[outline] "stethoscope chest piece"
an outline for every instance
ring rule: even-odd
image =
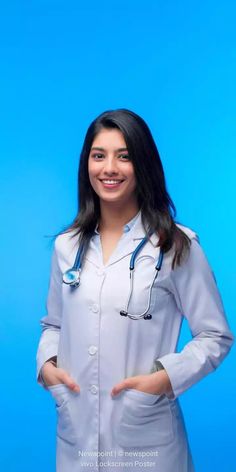
[[[81,270],[72,269],[68,269],[63,275],[63,282],[68,285],[75,287],[76,287],[80,285],[80,274]]]

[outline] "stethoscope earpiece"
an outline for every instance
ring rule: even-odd
[[[142,316],[138,317],[135,317],[135,315],[128,314],[127,311],[123,310],[121,310],[120,313],[121,316],[126,316],[127,318],[127,316],[131,318],[132,319],[136,320],[142,318],[146,320],[148,320],[152,319],[152,315],[150,314],[146,314]]]
[[[121,310],[120,313],[121,316],[127,316],[128,313],[124,310]]]

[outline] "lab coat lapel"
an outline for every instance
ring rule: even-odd
[[[143,226],[141,216],[141,211],[135,223],[132,227],[129,232],[123,234],[123,238],[119,242],[116,248],[112,254],[107,264],[109,266],[114,264],[122,259],[127,256],[131,255],[136,248],[139,244],[146,234]],[[140,255],[144,256],[147,255],[153,257],[155,260],[158,256],[159,252],[159,248],[155,247],[158,241],[158,235],[154,234],[151,237],[151,242],[148,241],[141,250]]]
[[[134,226],[128,233],[124,233],[122,239],[118,243],[116,247],[111,255],[109,260],[106,265],[106,268],[113,264],[130,254],[134,251],[140,240],[144,237],[145,233],[140,226],[138,229],[137,227],[135,233],[133,232]],[[94,242],[95,241],[91,240],[90,245],[86,254],[85,258],[93,264],[99,268],[103,264],[102,255],[100,250]]]
[[[126,256],[131,255],[136,248],[140,242],[145,236],[145,231],[141,221],[141,212],[135,223],[129,232],[123,234],[123,238],[119,241],[106,266],[107,267],[114,264],[119,261]],[[91,240],[89,248],[86,255],[86,259],[88,260],[96,266],[99,267],[103,264],[102,259],[102,255],[99,249],[93,241]],[[158,235],[154,234],[151,237],[151,242],[148,241],[142,249],[142,256],[146,255],[151,256],[156,259],[159,253],[159,248],[155,247],[158,241]]]

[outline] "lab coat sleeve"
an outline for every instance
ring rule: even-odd
[[[51,269],[48,294],[46,303],[47,315],[40,319],[40,323],[42,330],[37,351],[36,360],[37,358],[37,379],[38,383],[45,387],[46,387],[40,371],[44,363],[52,357],[57,356],[61,322],[62,306],[62,274],[58,262],[58,258],[56,245],[56,241],[55,243],[51,261]]]
[[[217,368],[227,354],[233,342],[233,336],[227,323],[221,298],[217,287],[215,278],[204,253],[197,239],[193,238],[191,242],[189,257],[183,264],[172,271],[170,276],[171,290],[174,294],[177,305],[182,314],[188,321],[193,339],[187,343],[181,352],[169,353],[157,359],[162,363],[168,375],[172,386],[173,394],[171,398],[175,399],[186,390],[205,376]]]

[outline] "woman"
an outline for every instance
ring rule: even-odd
[[[175,207],[167,191],[161,161],[150,130],[141,117],[126,109],[105,112],[92,122],[87,132],[81,154],[79,170],[79,211],[72,225],[56,237],[52,260],[51,274],[47,305],[47,315],[40,321],[43,329],[37,353],[37,379],[54,397],[58,413],[57,434],[57,472],[102,471],[112,471],[126,468],[130,471],[147,469],[156,472],[190,472],[194,470],[182,415],[178,401],[178,396],[218,366],[230,349],[233,339],[226,320],[220,296],[212,273],[196,234],[190,229],[174,222]],[[183,317],[187,318],[193,338],[180,353],[175,352]],[[77,267],[73,266],[79,247],[81,251]],[[134,265],[132,256],[136,249]]]

